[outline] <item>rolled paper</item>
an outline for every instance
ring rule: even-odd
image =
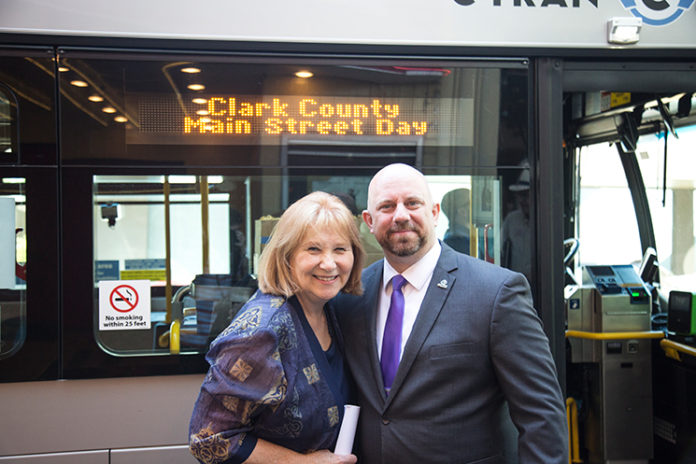
[[[340,428],[336,446],[334,452],[336,455],[348,455],[352,454],[353,444],[360,410],[359,406],[346,404],[345,407],[343,420]]]

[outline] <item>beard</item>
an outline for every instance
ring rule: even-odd
[[[416,227],[409,223],[409,224],[391,228],[379,242],[382,247],[394,255],[402,257],[411,256],[418,252],[424,245],[426,241],[426,238]],[[393,237],[393,233],[407,230],[415,232],[416,237]]]

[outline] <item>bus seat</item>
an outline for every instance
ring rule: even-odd
[[[256,289],[255,285],[243,286],[238,286],[231,275],[223,274],[202,274],[196,276],[191,285],[181,292],[177,291],[173,299],[173,305],[182,305],[183,300],[189,298],[194,302],[193,307],[185,307],[179,311],[172,310],[172,323],[169,330],[158,338],[158,346],[163,347],[169,346],[172,353],[178,352],[177,348],[205,348],[232,320],[241,307],[246,303]]]

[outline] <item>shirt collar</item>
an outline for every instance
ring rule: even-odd
[[[408,281],[408,283],[420,291],[423,287],[430,279],[433,273],[441,252],[441,246],[438,240],[427,253],[419,261],[415,263],[400,274]],[[391,280],[394,275],[398,274],[385,258],[384,263],[382,286],[384,290]]]

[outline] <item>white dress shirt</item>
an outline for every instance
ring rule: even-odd
[[[403,353],[404,347],[412,330],[414,324],[441,252],[441,245],[436,241],[433,247],[416,263],[400,274],[408,281],[402,288],[405,303],[402,330],[400,360]],[[376,336],[378,355],[381,359],[382,342],[389,308],[392,289],[391,280],[394,275],[398,274],[385,258],[377,317]]]

